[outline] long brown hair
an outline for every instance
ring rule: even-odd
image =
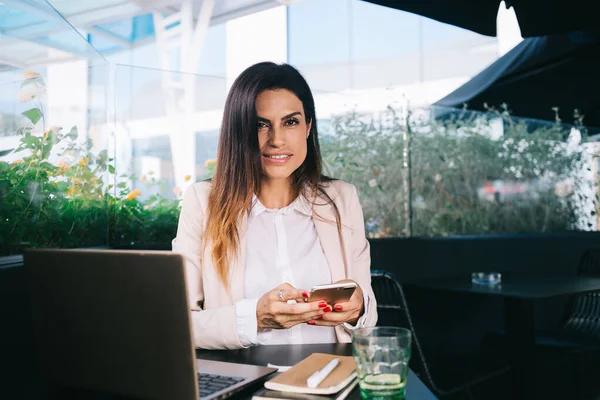
[[[277,64],[263,61],[248,68],[240,74],[231,87],[225,105],[217,153],[217,161],[208,200],[207,221],[205,237],[212,245],[212,258],[219,277],[224,286],[228,288],[230,267],[240,242],[238,231],[240,219],[250,208],[253,196],[260,194],[262,173],[261,156],[258,140],[257,119],[255,104],[257,96],[265,90],[285,89],[295,94],[302,102],[307,123],[311,123],[306,159],[292,175],[292,186],[296,194],[302,193],[308,199],[314,200],[319,193],[334,205],[338,232],[342,232],[338,209],[323,189],[323,184],[332,180],[322,174],[322,161],[318,139],[317,124],[313,97],[307,82],[295,68],[287,64]]]

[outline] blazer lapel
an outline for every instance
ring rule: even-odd
[[[326,202],[326,200],[319,198],[318,202],[313,207],[313,219],[316,230],[331,272],[332,283],[346,278],[344,257],[336,222],[336,217],[334,208],[332,204]],[[344,232],[344,228],[342,228],[342,235]]]

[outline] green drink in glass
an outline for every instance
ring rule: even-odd
[[[411,354],[411,332],[405,328],[387,327],[377,327],[373,328],[364,328],[353,331],[353,353],[356,363],[360,389],[362,398],[370,400],[381,400],[404,399],[408,369],[408,364]]]

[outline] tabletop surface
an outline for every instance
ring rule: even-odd
[[[466,293],[474,293],[524,299],[538,299],[582,294],[596,291],[600,291],[600,278],[567,275],[517,275],[509,273],[502,273],[502,284],[494,286],[479,285],[471,283],[470,275],[450,277],[431,278],[406,282],[405,285],[423,288],[443,290]]]
[[[196,355],[197,359],[205,359],[210,360],[232,362],[266,366],[269,363],[280,366],[290,366],[299,362],[313,353],[325,353],[341,355],[352,355],[352,351],[351,344],[304,344],[300,345],[266,345],[237,350],[197,350]],[[407,398],[418,400],[433,400],[437,398],[433,394],[413,372],[409,370],[407,385]],[[348,399],[360,399],[360,394],[356,389]],[[250,390],[258,390],[260,387],[254,387]]]

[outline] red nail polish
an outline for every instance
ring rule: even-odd
[[[322,310],[325,312],[330,312],[332,311],[332,307],[328,305],[327,307]]]
[[[302,293],[302,295],[304,298],[308,298],[309,297],[309,293],[305,291]]]
[[[344,308],[340,305],[335,305],[334,308],[336,311],[340,311]]]
[[[308,321],[307,324],[311,325],[315,325],[315,321]]]
[[[323,301],[320,301],[318,304],[319,309],[320,308],[324,308],[327,307],[327,303]]]

